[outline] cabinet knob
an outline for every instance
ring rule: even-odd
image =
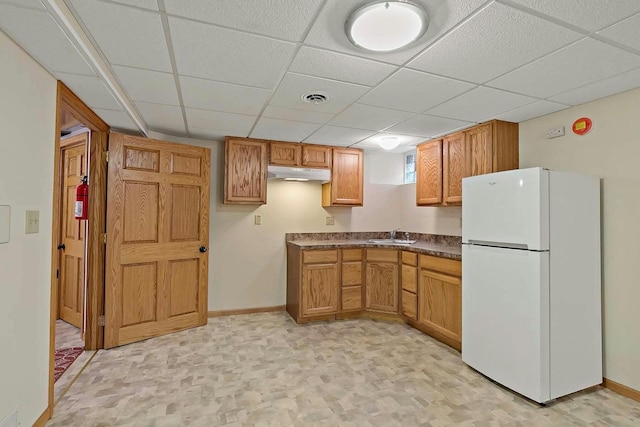
[[[201,246],[199,249],[200,252],[203,253],[207,252],[208,248],[205,246]]]

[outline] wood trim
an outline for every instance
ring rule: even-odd
[[[461,350],[461,344],[459,341],[455,340],[448,336],[443,334],[438,331],[434,329],[430,328],[422,323],[406,318],[406,323],[415,328],[428,335],[460,352]]]
[[[60,140],[60,148],[66,148],[83,143],[86,143],[88,140],[87,135],[88,137],[87,132],[84,132],[80,133],[64,139],[65,140]]]
[[[110,129],[108,125],[96,114],[62,82],[58,80],[58,88],[59,100],[64,103],[70,113],[83,124],[91,130],[100,132],[109,132]],[[55,134],[59,137],[60,133]]]
[[[617,393],[626,397],[634,400],[640,402],[640,391],[606,378],[603,378],[603,382],[602,385],[607,388]]]
[[[47,406],[44,411],[36,421],[34,422],[33,427],[43,427],[51,417],[52,413],[51,408],[51,406]]]
[[[221,310],[211,311],[208,312],[208,318],[227,316],[246,314],[263,313],[272,312],[276,312],[285,311],[285,305],[280,305],[276,306],[272,306],[240,309]]]

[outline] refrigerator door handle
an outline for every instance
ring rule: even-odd
[[[503,248],[518,249],[527,250],[529,249],[527,244],[516,243],[508,242],[488,241],[480,240],[471,240],[471,239],[467,242],[472,245],[483,246]]]

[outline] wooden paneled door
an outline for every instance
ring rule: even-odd
[[[61,239],[58,246],[60,257],[59,267],[58,317],[63,320],[77,327],[82,329],[83,321],[84,293],[85,283],[85,249],[86,221],[75,219],[74,212],[76,197],[76,188],[80,183],[83,176],[87,175],[87,140],[88,134],[84,133],[61,142],[65,146],[61,149],[62,167]]]
[[[105,298],[105,349],[205,324],[207,320],[209,200],[210,149],[111,133],[109,143],[107,233]]]

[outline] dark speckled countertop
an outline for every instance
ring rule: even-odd
[[[409,240],[416,240],[416,243],[410,245],[404,244],[390,244],[371,243],[368,239],[389,239],[389,232],[349,232],[347,233],[287,233],[285,237],[287,244],[305,249],[361,248],[389,248],[459,260],[461,259],[461,238],[457,236],[449,236],[409,233]],[[397,238],[405,239],[405,232],[399,230]]]

